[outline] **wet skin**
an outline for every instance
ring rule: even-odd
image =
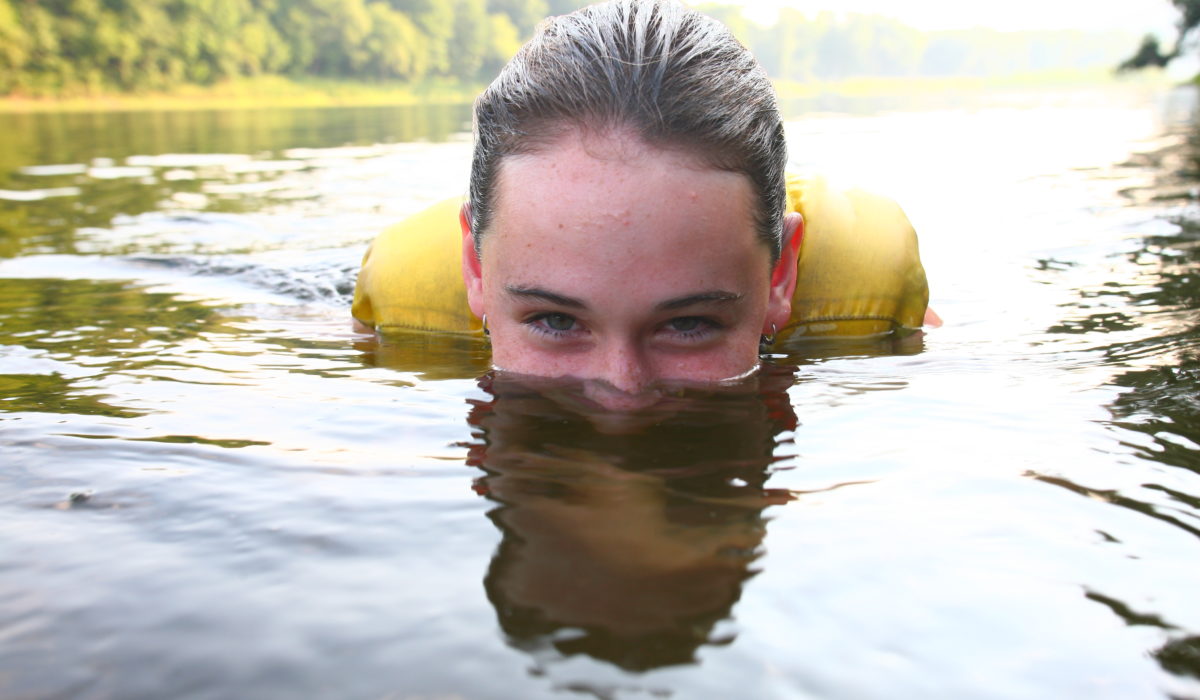
[[[687,152],[657,148],[624,133],[582,133],[574,130],[534,154],[506,157],[499,172],[495,213],[477,258],[468,226],[464,225],[464,273],[471,310],[478,316],[487,315],[495,367],[522,374],[587,379],[587,397],[606,410],[631,410],[653,405],[660,397],[660,384],[673,381],[712,382],[743,375],[757,367],[760,336],[787,322],[795,279],[795,255],[785,253],[773,268],[768,248],[756,235],[752,186],[744,175],[708,168]],[[799,216],[789,216],[784,233],[799,240]]]

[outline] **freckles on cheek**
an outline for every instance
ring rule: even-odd
[[[725,356],[710,356],[677,361],[668,366],[661,368],[658,374],[663,379],[668,379],[698,381],[718,381],[742,374],[753,368],[758,359],[749,362],[738,361],[731,357]]]
[[[732,342],[702,353],[663,357],[658,364],[657,375],[665,379],[681,379],[699,381],[717,381],[741,375],[755,368],[759,364],[758,337],[754,336],[743,342]]]
[[[493,334],[493,365],[501,369],[526,374],[552,377],[578,375],[580,368],[579,357],[545,348],[540,346],[535,339],[523,337],[528,332],[522,328],[515,328],[503,335]]]

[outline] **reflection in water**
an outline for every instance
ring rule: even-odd
[[[1171,642],[1155,652],[1154,656],[1163,668],[1170,673],[1200,679],[1200,636],[1189,636]]]
[[[923,329],[911,333],[862,338],[793,338],[776,348],[775,360],[802,366],[828,359],[854,357],[858,358],[873,357],[912,356],[921,354],[925,348],[926,333]]]
[[[1118,256],[1106,281],[1078,290],[1079,301],[1069,307],[1081,312],[1047,329],[1050,334],[1081,334],[1093,339],[1114,339],[1097,347],[1104,364],[1124,369],[1111,381],[1126,390],[1110,406],[1113,427],[1147,436],[1140,444],[1126,443],[1140,459],[1170,468],[1165,472],[1157,471],[1137,488],[1113,489],[1094,488],[1067,478],[1037,474],[1033,477],[1087,497],[1136,511],[1200,539],[1199,494],[1186,492],[1188,476],[1200,474],[1200,311],[1200,224],[1194,208],[1180,208],[1172,218],[1176,232],[1142,236]],[[1134,158],[1134,164],[1153,169],[1154,177],[1145,187],[1127,189],[1124,193],[1131,201],[1188,204],[1197,198],[1196,182],[1200,177],[1200,121],[1192,121],[1181,142]],[[1129,604],[1092,590],[1087,597],[1108,607],[1129,626],[1153,626],[1166,630],[1171,640],[1152,654],[1166,672],[1200,679],[1200,641],[1172,622],[1150,612],[1135,612]]]
[[[417,372],[427,379],[470,379],[483,374],[490,366],[490,347],[482,337],[474,334],[453,334],[402,330],[381,337],[372,332],[360,334],[353,343],[353,347],[361,353],[361,362],[367,366],[382,367],[403,372]]]
[[[1152,654],[1165,671],[1179,675],[1200,678],[1200,636],[1183,636],[1166,644]],[[1178,632],[1178,627],[1165,621],[1157,615],[1137,612],[1121,601],[1093,592],[1087,592],[1086,597],[1107,607],[1129,626],[1146,626],[1159,628],[1168,632]]]
[[[1147,330],[1141,337],[1104,348],[1108,362],[1133,368],[1116,378],[1115,383],[1130,390],[1118,398],[1111,408],[1117,425],[1152,436],[1156,449],[1142,451],[1143,458],[1200,474],[1200,397],[1196,390],[1200,383],[1200,222],[1194,209],[1182,209],[1173,219],[1178,231],[1171,235],[1153,235],[1142,238],[1124,257],[1139,270],[1135,285],[1114,286],[1114,292],[1125,298],[1129,307],[1139,312],[1139,322]],[[1196,184],[1200,177],[1200,120],[1192,124],[1182,145],[1157,154],[1161,169],[1150,189],[1163,197],[1186,202],[1196,199]],[[1200,504],[1200,497],[1175,492],[1163,486],[1148,485],[1193,508]]]
[[[120,417],[134,417],[144,412],[112,405],[98,387],[114,372],[163,371],[162,349],[180,343],[198,334],[224,331],[232,319],[220,316],[214,307],[183,301],[167,293],[152,293],[126,282],[50,279],[0,279],[0,356],[7,370],[0,377],[0,411],[23,411]]]
[[[318,226],[312,237],[329,245],[331,228],[341,233],[362,192],[345,197],[347,182],[362,181],[373,163],[391,173],[414,167],[406,152],[453,139],[469,129],[469,104],[327,109],[276,109],[24,114],[0,114],[0,134],[19,134],[21,138],[0,138],[0,258],[35,253],[83,254],[225,253],[283,247],[278,237],[288,237],[287,248],[298,249],[296,235],[312,225],[288,222],[297,210],[326,214],[323,200],[339,195],[337,209],[342,215],[337,225]],[[423,198],[420,186],[397,189],[390,181],[386,191],[408,214],[405,197]],[[246,217],[273,208],[285,210],[284,218]],[[368,211],[380,208],[383,194],[363,206]]]
[[[1200,401],[1196,389],[1200,384],[1200,260],[1200,222],[1192,218],[1178,218],[1179,232],[1176,236],[1153,236],[1145,238],[1129,256],[1144,268],[1138,289],[1126,292],[1133,307],[1143,309],[1149,318],[1142,320],[1155,331],[1134,341],[1111,346],[1105,350],[1110,361],[1142,367],[1123,373],[1115,383],[1131,389],[1116,401],[1112,411],[1121,426],[1152,435],[1160,449],[1146,455],[1150,459],[1200,473]],[[1200,133],[1191,143],[1200,152]]]
[[[1155,335],[1109,348],[1107,353],[1112,361],[1138,365],[1143,357],[1151,360],[1149,367],[1127,371],[1114,382],[1131,390],[1121,395],[1111,408],[1117,426],[1149,435],[1155,448],[1138,450],[1142,458],[1200,476],[1200,329],[1200,223],[1194,210],[1176,219],[1180,231],[1174,236],[1147,236],[1128,257],[1143,268],[1140,288],[1128,294],[1132,305],[1156,316]],[[1200,525],[1194,515],[1200,511],[1200,493],[1186,493],[1161,483],[1146,483],[1142,488],[1167,496],[1154,515],[1200,538]],[[1200,637],[1188,636],[1173,625],[1167,625],[1177,637],[1153,654],[1166,672],[1200,679]],[[1194,199],[1195,183],[1200,177],[1200,122],[1196,123],[1188,136],[1177,171],[1162,173],[1164,189],[1181,180],[1191,185],[1188,191]]]
[[[634,671],[693,661],[700,645],[732,641],[712,634],[716,623],[729,617],[760,550],[765,531],[764,507],[790,501],[792,493],[763,487],[771,473],[775,448],[798,423],[785,392],[794,379],[791,370],[771,365],[743,385],[706,392],[688,392],[638,426],[626,429],[573,412],[561,395],[582,388],[493,374],[481,380],[492,400],[474,403],[468,421],[479,431],[468,461],[487,473],[476,482],[475,490],[498,504],[488,515],[504,535],[483,582],[509,643],[537,656],[586,654]]]
[[[0,113],[0,133],[23,135],[18,139],[0,139],[0,183],[22,174],[21,166],[90,163],[94,157],[116,159],[145,154],[256,154],[294,148],[352,144],[442,141],[470,128],[470,107],[468,103],[323,109],[319,108],[48,113]],[[72,174],[71,170],[61,169],[51,174]]]

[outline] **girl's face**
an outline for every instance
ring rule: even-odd
[[[505,158],[498,177],[494,215],[477,258],[469,231],[464,224],[464,272],[470,305],[476,316],[486,315],[497,368],[532,375],[584,379],[589,399],[606,409],[631,410],[656,403],[662,382],[710,382],[743,375],[757,367],[760,336],[787,322],[795,279],[795,254],[787,242],[780,263],[772,270],[768,248],[755,233],[753,188],[744,176],[703,166],[687,153],[649,146],[630,135],[570,133],[536,154]],[[786,233],[799,240],[799,217],[790,217]]]

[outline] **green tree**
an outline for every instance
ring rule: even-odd
[[[566,14],[590,4],[592,0],[547,0],[547,7],[548,15],[561,15]]]
[[[362,0],[312,0],[311,6],[314,13],[312,26],[315,51],[312,66],[314,72],[321,75],[341,76],[354,75],[364,70],[370,60],[366,48],[366,41],[372,30],[371,16]]]
[[[449,69],[452,76],[467,80],[475,79],[478,75],[489,50],[488,34],[490,27],[490,21],[488,17],[486,0],[454,0],[454,17],[449,56]]]
[[[493,78],[497,74],[521,46],[521,39],[519,31],[508,15],[500,13],[489,14],[490,32],[487,54],[484,58],[481,70],[481,75],[485,80]]]
[[[30,3],[22,3],[19,14],[21,24],[26,30],[29,40],[25,74],[18,77],[17,81],[21,89],[32,94],[39,94],[46,91],[55,92],[63,88],[67,78],[71,77],[70,62],[60,51],[60,41],[56,19],[46,6]]]
[[[820,36],[816,43],[816,62],[815,71],[821,78],[836,79],[865,74],[869,71],[867,55],[871,48],[872,35],[868,22],[861,16],[853,15],[847,21],[830,23]]]
[[[451,44],[455,31],[455,11],[456,3],[443,0],[388,0],[395,9],[411,18],[425,38],[425,53],[430,73],[446,75],[450,73],[450,60]]]
[[[408,16],[398,12],[384,1],[371,2],[367,7],[371,20],[371,31],[365,43],[369,56],[369,72],[379,79],[397,78],[405,80],[419,80],[428,72],[427,40]]]
[[[1185,42],[1200,23],[1200,0],[1172,0],[1172,3],[1181,14],[1176,26],[1177,32],[1173,48],[1169,51],[1164,52],[1157,37],[1150,35],[1144,37],[1141,45],[1136,53],[1118,66],[1118,70],[1125,71],[1151,67],[1163,67],[1181,55]]]
[[[506,16],[517,30],[518,36],[523,37],[530,35],[538,23],[549,14],[549,6],[546,0],[490,0],[488,10],[492,13],[501,13]]]
[[[32,40],[22,23],[19,15],[8,0],[0,0],[0,92],[10,92],[19,85],[19,74],[24,71],[32,48]]]
[[[176,52],[178,41],[177,31],[171,16],[171,8],[168,0],[146,0],[126,6],[124,14],[127,25],[126,36],[138,46],[137,56],[119,69],[129,76],[129,87],[137,89],[165,89],[180,83],[185,73],[185,64]]]
[[[272,20],[278,2],[271,0],[267,2],[259,0],[244,21],[240,31],[240,43],[244,57],[242,64],[243,71],[250,74],[266,73],[273,74],[282,71],[290,63],[291,51],[289,44],[281,35]]]
[[[282,69],[284,73],[294,76],[299,76],[311,73],[317,51],[315,36],[315,22],[313,9],[309,0],[297,0],[293,2],[281,2],[270,11],[271,22],[281,36],[286,38],[288,49],[288,55]]]
[[[778,20],[774,25],[762,28],[753,33],[754,39],[750,47],[757,55],[762,51],[774,65],[767,64],[767,70],[774,78],[798,81],[804,81],[824,76],[820,63],[821,59],[820,45],[823,37],[832,31],[836,24],[833,15],[824,11],[811,21],[800,11],[790,8],[784,8],[779,13]]]
[[[867,50],[867,61],[871,73],[886,76],[904,76],[916,74],[926,46],[927,40],[924,34],[895,20],[883,18],[875,18],[871,31],[871,40]]]
[[[1136,53],[1118,66],[1118,70],[1126,71],[1150,67],[1164,67],[1179,55],[1178,46],[1170,52],[1163,52],[1158,39],[1155,35],[1147,35],[1143,37],[1142,43]]]
[[[751,22],[745,18],[740,7],[734,5],[718,3],[695,4],[694,9],[719,21],[723,24],[744,44],[749,44]]]

